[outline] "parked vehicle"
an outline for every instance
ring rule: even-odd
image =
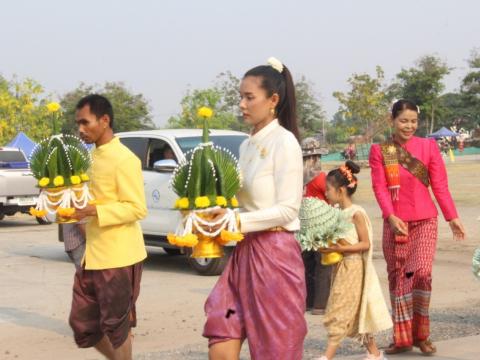
[[[122,143],[138,156],[142,163],[146,199],[148,211],[148,215],[141,223],[146,245],[161,247],[170,255],[179,255],[184,250],[188,256],[191,252],[189,248],[181,249],[168,243],[166,239],[167,233],[174,232],[181,220],[180,212],[172,208],[177,196],[169,186],[170,179],[178,161],[184,159],[185,153],[192,149],[201,142],[201,129],[173,129],[169,130],[154,130],[116,133]],[[215,144],[228,149],[238,158],[239,146],[247,137],[246,133],[224,130],[210,130],[210,138]],[[202,259],[188,257],[189,264],[199,273],[203,275],[216,275],[221,273],[228,259],[230,249],[226,246],[224,258]]]
[[[0,221],[6,216],[12,216],[19,212],[28,214],[30,207],[35,206],[39,194],[39,190],[36,186],[36,181],[29,168],[25,154],[19,148],[0,147]],[[50,222],[44,218],[37,218],[38,224],[49,224]]]

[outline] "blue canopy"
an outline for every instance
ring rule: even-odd
[[[5,146],[9,147],[18,148],[22,150],[28,159],[32,151],[36,144],[34,141],[33,141],[26,135],[22,132],[19,132],[15,138],[9,143]]]
[[[435,132],[428,135],[426,136],[429,137],[437,138],[446,137],[453,137],[458,136],[458,134],[444,127],[442,127],[442,128]]]

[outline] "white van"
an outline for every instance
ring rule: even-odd
[[[192,149],[201,142],[202,129],[170,129],[166,130],[152,130],[118,133],[119,140],[139,157],[142,163],[146,199],[148,210],[148,215],[141,223],[146,245],[162,247],[169,255],[177,255],[181,253],[181,249],[168,243],[166,239],[167,233],[175,231],[180,220],[180,213],[172,208],[177,196],[169,187],[169,182],[173,171],[178,161],[182,160],[186,152]],[[228,149],[238,158],[239,146],[247,137],[246,133],[224,130],[210,130],[210,138],[215,144]],[[216,275],[221,273],[225,265],[230,251],[226,249],[224,258],[214,259],[196,259],[188,257],[190,265],[202,275]],[[185,251],[188,256],[192,249],[186,248]]]

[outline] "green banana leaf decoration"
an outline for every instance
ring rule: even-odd
[[[38,185],[42,188],[51,188],[55,187],[76,185],[89,180],[86,173],[91,164],[91,157],[84,142],[76,136],[63,134],[52,136],[43,140],[34,148],[30,157],[30,168],[35,178],[39,180]]]
[[[214,145],[209,139],[209,118],[213,115],[213,111],[207,107],[203,107],[198,110],[197,114],[203,121],[202,142],[193,149],[187,153],[185,159],[178,165],[173,174],[170,185],[179,198],[176,202],[175,207],[182,210],[204,209],[209,207],[218,206],[232,208],[238,207],[238,203],[235,195],[238,191],[241,185],[240,173],[237,160],[233,154],[228,150]]]

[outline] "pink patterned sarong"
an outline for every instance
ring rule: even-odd
[[[387,266],[390,293],[392,308],[392,319],[394,323],[394,342],[397,347],[411,346],[414,341],[422,341],[428,339],[430,334],[429,308],[432,285],[432,269],[437,239],[437,217],[424,220],[407,222],[409,234],[407,243],[396,243],[394,234],[387,220],[385,220],[383,230],[383,250]]]
[[[303,265],[300,248],[293,234],[288,232],[274,232],[267,231],[247,234],[244,240],[237,245],[223,273],[209,296],[205,305],[207,319],[202,336],[209,338],[209,345],[233,339],[248,340],[251,358],[255,360],[301,360],[303,352],[303,342],[307,332],[306,322],[304,317],[306,290]]]

